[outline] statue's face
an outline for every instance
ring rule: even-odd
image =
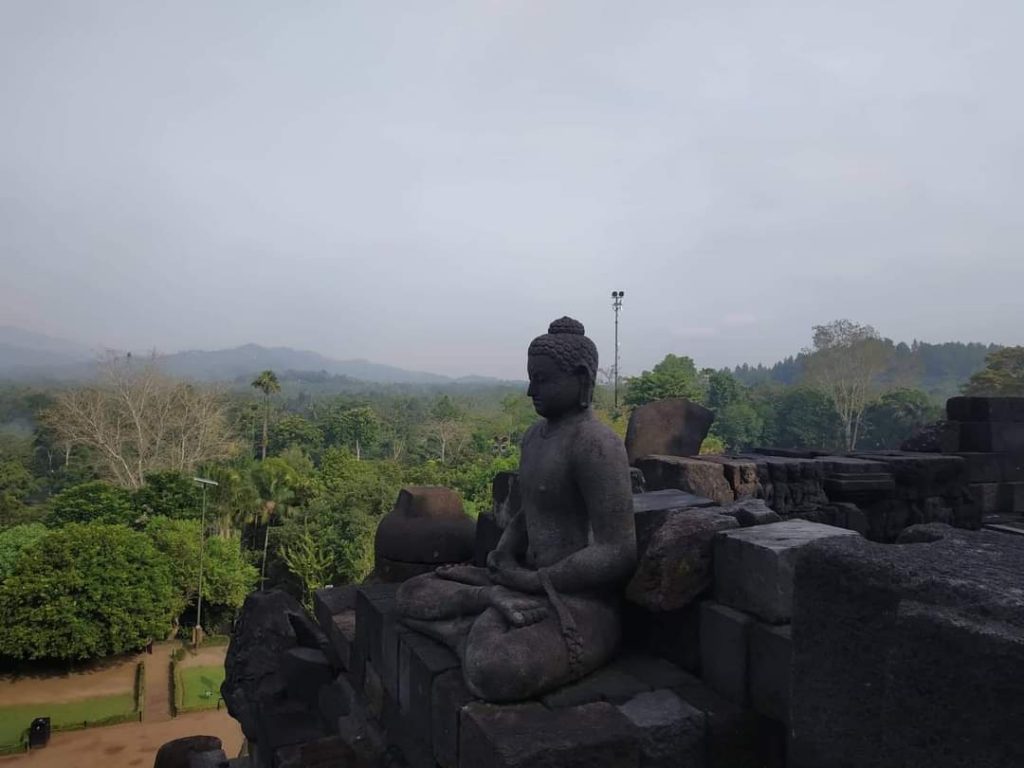
[[[541,417],[554,418],[580,409],[581,389],[579,376],[562,370],[553,359],[545,355],[533,355],[528,358],[529,389],[527,393],[532,399],[535,410]]]

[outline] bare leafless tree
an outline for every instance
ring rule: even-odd
[[[141,488],[149,472],[172,470],[187,472],[199,464],[231,456],[237,450],[228,430],[223,399],[216,390],[169,377],[160,371],[155,358],[142,361],[130,357],[109,356],[100,361],[98,378],[94,385],[68,390],[58,395],[55,403],[44,418],[64,443],[88,446],[98,465],[98,470],[120,485],[130,488]]]

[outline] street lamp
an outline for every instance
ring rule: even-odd
[[[203,494],[202,498],[200,540],[199,575],[198,584],[197,616],[193,642],[194,646],[198,646],[201,640],[201,619],[203,574],[205,543],[205,518],[207,499],[207,487],[212,486],[218,486],[217,482],[207,478],[193,477],[193,481],[201,485]]]
[[[619,344],[618,337],[619,315],[624,295],[624,291],[613,291],[611,295],[615,317],[615,337],[614,360],[614,407],[618,409],[619,364]]]

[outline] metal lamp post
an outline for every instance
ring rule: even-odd
[[[619,368],[619,342],[618,338],[619,314],[622,304],[622,300],[624,296],[624,291],[613,291],[611,297],[613,300],[613,307],[615,318],[615,337],[614,360],[614,408],[618,408]]]
[[[196,629],[194,635],[194,645],[197,646],[201,640],[201,620],[205,541],[205,517],[207,502],[207,487],[212,486],[218,486],[217,482],[206,478],[194,477],[193,481],[202,486],[202,497],[200,543],[199,572]]]

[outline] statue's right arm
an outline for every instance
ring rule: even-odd
[[[514,516],[503,532],[494,551],[499,558],[509,558],[514,561],[526,553],[528,539],[524,513],[520,509]]]

